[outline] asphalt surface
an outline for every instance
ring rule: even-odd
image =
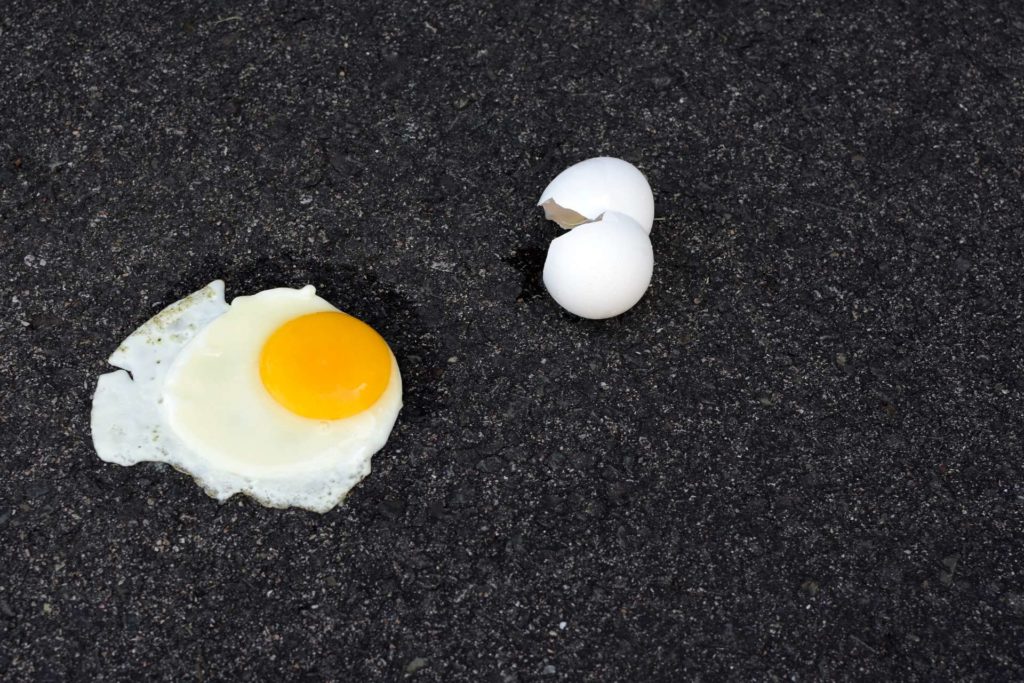
[[[590,681],[1024,678],[1024,321],[1024,7],[1017,3],[885,3],[859,10],[785,2],[705,5],[659,2],[436,5],[432,3],[168,3],[157,11],[110,0],[64,4],[15,0],[0,7],[0,672],[2,680],[237,680]],[[324,515],[266,509],[243,497],[218,505],[183,475],[158,464],[124,468],[103,463],[92,452],[88,416],[95,382],[117,344],[155,311],[219,277],[231,296],[279,285],[315,284],[328,300],[374,324],[393,345],[407,383],[406,405],[389,443],[344,505]],[[638,307],[611,322],[583,322],[558,309],[538,281],[545,247],[558,232],[533,205],[543,186],[566,165],[602,153],[627,158],[647,173],[656,196],[654,284]]]

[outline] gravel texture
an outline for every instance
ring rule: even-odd
[[[1018,3],[883,3],[855,10],[795,2],[699,4],[666,2],[504,4],[216,2],[198,3],[6,1],[0,11],[0,672],[2,680],[244,680],[587,681],[1024,678],[1024,284],[1024,8]],[[406,407],[388,445],[345,505],[324,515],[266,509],[242,497],[218,505],[185,476],[163,466],[114,467],[96,458],[87,423],[94,384],[118,342],[158,309],[220,276],[233,296],[277,285],[315,284],[327,299],[374,324],[394,346],[407,384]],[[563,166],[598,153],[626,157],[648,174],[657,202],[654,285],[638,307],[611,322],[584,322],[558,310],[538,282],[545,246],[559,232],[532,203]]]

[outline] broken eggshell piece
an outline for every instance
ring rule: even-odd
[[[537,204],[544,208],[546,218],[554,221],[566,230],[596,220],[607,211],[623,214],[633,219],[646,233],[650,233],[654,217],[654,201],[652,191],[644,175],[635,166],[621,159],[609,157],[596,157],[578,163],[564,170],[546,187]]]
[[[573,314],[590,319],[602,319],[617,316],[634,306],[643,296],[651,281],[654,262],[652,246],[647,232],[632,217],[607,210],[599,220],[582,224],[552,241],[544,264],[543,279],[546,288],[558,304]]]

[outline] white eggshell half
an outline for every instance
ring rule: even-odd
[[[583,318],[602,319],[617,316],[634,306],[643,296],[651,281],[654,263],[652,246],[647,232],[629,216],[613,212],[606,212],[601,220],[581,225],[553,240],[548,250],[543,273],[544,284],[551,295],[564,309]]]
[[[560,207],[576,213],[590,220],[597,220],[603,213],[611,211],[629,216],[649,234],[654,220],[654,200],[652,191],[643,173],[630,163],[620,159],[609,157],[596,157],[578,163],[564,170],[545,188],[538,202],[538,207],[551,200]],[[564,227],[571,227],[580,221],[565,222],[546,210],[547,216]]]

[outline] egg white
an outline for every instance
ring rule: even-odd
[[[162,311],[129,336],[108,361],[122,370],[100,376],[91,411],[94,446],[101,459],[126,466],[145,461],[166,462],[192,475],[210,496],[223,500],[239,492],[248,494],[263,504],[278,507],[294,506],[321,512],[331,509],[371,470],[371,456],[385,444],[402,406],[402,379],[393,353],[391,379],[383,394],[370,408],[352,417],[328,421],[299,417],[278,404],[263,387],[258,370],[259,354],[266,339],[284,322],[307,313],[337,310],[308,287],[301,289],[272,289],[225,304],[223,282],[218,280]]]

